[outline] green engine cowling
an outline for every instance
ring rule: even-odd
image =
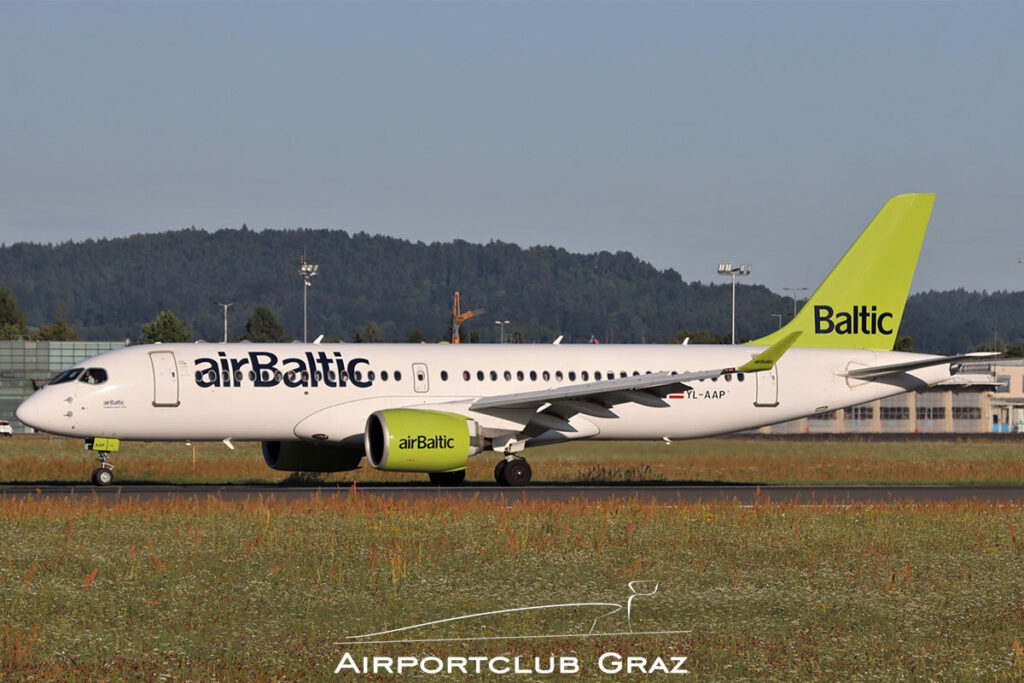
[[[287,471],[326,472],[346,471],[357,469],[364,451],[356,445],[348,444],[318,444],[301,441],[263,441],[262,452],[266,463],[271,469]]]
[[[460,415],[444,412],[414,409],[389,409],[372,413],[367,420],[365,431],[365,455],[373,468],[388,471],[421,472],[429,473],[458,471],[465,469],[468,458],[481,450],[477,423]]]

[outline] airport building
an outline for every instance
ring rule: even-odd
[[[1024,360],[998,359],[993,361],[965,363],[960,372],[945,382],[929,389],[905,394],[763,428],[758,432],[767,434],[920,433],[985,433],[992,432],[1024,434]]]
[[[9,420],[16,434],[31,431],[15,418],[14,413],[19,404],[39,386],[66,368],[80,361],[103,352],[124,347],[126,342],[94,342],[90,341],[60,342],[0,341],[0,420]]]

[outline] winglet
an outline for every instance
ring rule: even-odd
[[[753,372],[770,370],[783,355],[796,341],[801,336],[802,332],[798,330],[790,333],[737,369],[737,371],[746,372]]]

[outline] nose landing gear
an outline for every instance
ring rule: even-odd
[[[106,486],[112,483],[113,479],[113,470],[115,467],[109,460],[107,453],[100,451],[97,456],[97,460],[100,462],[101,466],[93,470],[91,477],[92,482],[97,486]]]
[[[111,484],[113,480],[113,471],[115,467],[109,459],[109,453],[119,451],[119,440],[112,438],[91,438],[86,440],[85,445],[86,449],[92,450],[97,454],[96,458],[101,466],[93,470],[91,477],[92,483],[98,486],[106,486]]]

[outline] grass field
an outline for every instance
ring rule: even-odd
[[[818,507],[767,504],[747,509],[728,504],[665,506],[642,503],[518,503],[510,506],[444,499],[415,503],[349,494],[300,502],[119,502],[0,499],[0,678],[22,680],[319,680],[329,678],[344,651],[354,656],[578,656],[582,681],[595,678],[597,657],[605,651],[650,658],[684,654],[693,680],[1019,680],[1024,672],[1024,573],[1021,568],[1024,509],[1011,506],[960,504]],[[342,637],[488,610],[570,602],[624,602],[631,580],[658,581],[658,594],[634,602],[632,630],[690,630],[678,635],[335,646]],[[420,636],[442,637],[579,632],[590,624],[577,613],[542,617],[525,615],[428,631]],[[512,676],[516,680],[554,680],[556,676]],[[601,632],[625,629],[620,616]]]
[[[677,442],[667,446],[659,442],[584,442],[527,450],[536,482],[707,482],[777,484],[954,484],[1024,485],[1024,441],[926,441],[882,442],[855,440],[820,441],[733,439]],[[280,482],[297,477],[286,472],[275,472],[265,466],[258,444],[242,443],[233,451],[218,443],[197,444],[196,468],[193,472],[192,449],[182,443],[126,443],[115,457],[117,482],[219,483]],[[80,440],[39,437],[0,440],[0,481],[43,482],[86,482],[96,464],[92,453],[85,451]],[[425,482],[425,475],[377,472],[364,463],[360,470],[323,476],[326,482]],[[467,477],[470,481],[493,482],[493,456],[471,457]]]

